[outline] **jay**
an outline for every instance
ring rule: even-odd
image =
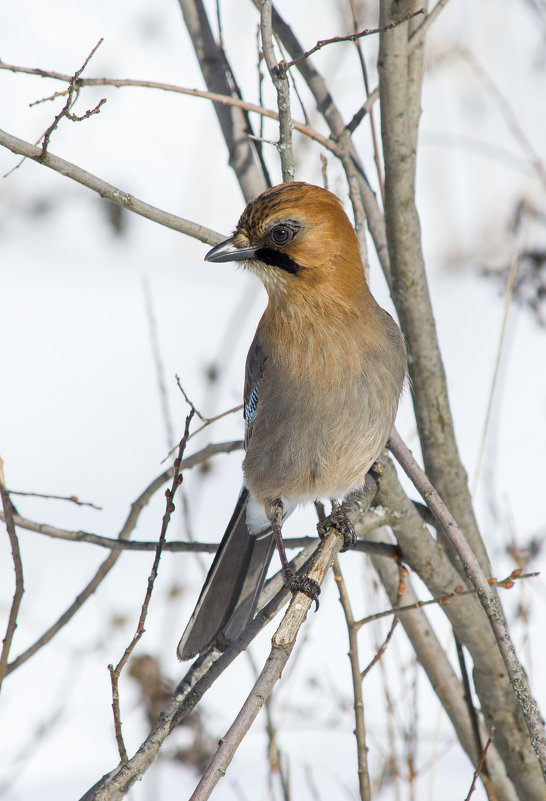
[[[177,649],[180,659],[189,659],[214,644],[222,651],[239,636],[254,615],[276,541],[286,584],[293,592],[301,590],[316,600],[321,588],[309,578],[293,574],[288,567],[281,534],[282,522],[297,505],[328,497],[332,504],[331,522],[345,534],[352,530],[338,500],[363,485],[365,476],[384,447],[392,428],[406,373],[406,351],[401,331],[389,314],[378,305],[368,288],[356,234],[337,197],[326,189],[294,181],[268,189],[246,207],[232,236],[208,252],[205,259],[212,262],[240,262],[263,281],[269,300],[247,355],[244,394],[245,441],[244,486],[193,613]]]

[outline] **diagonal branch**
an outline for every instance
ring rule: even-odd
[[[546,740],[542,718],[535,700],[532,695],[525,671],[519,661],[507,627],[499,600],[483,571],[478,560],[460,528],[424,472],[417,463],[412,454],[402,441],[397,431],[393,428],[388,445],[403,469],[412,481],[441,526],[461,560],[466,574],[476,591],[481,604],[487,615],[513,689],[519,701],[531,740],[545,778],[546,778]]]
[[[364,37],[377,34],[395,27],[418,15],[424,14],[425,10],[423,8],[410,12],[403,17],[382,27],[376,28],[364,29],[355,33],[341,36],[335,36],[330,38],[317,41],[316,45],[299,56],[286,64],[284,68],[288,69],[294,65],[299,63],[324,47],[330,44],[345,42],[355,42]]]
[[[11,135],[4,131],[0,130],[0,144],[15,153],[38,162],[91,189],[112,202],[151,220],[179,232],[183,233],[209,245],[216,245],[224,238],[218,233],[198,224],[157,208],[112,185],[72,163],[67,161],[48,152],[43,156],[41,148]]]
[[[142,776],[158,756],[161,747],[173,729],[183,721],[219,677],[267,624],[271,621],[286,602],[289,592],[286,588],[281,571],[266,584],[261,601],[264,605],[254,619],[247,627],[239,639],[221,654],[213,648],[200,656],[192,665],[165,706],[152,730],[133,756],[126,764],[121,764],[103,777],[82,797],[81,801],[116,801],[129,790],[134,783]],[[305,566],[313,556],[316,550],[316,540],[294,558],[290,564],[294,572]]]

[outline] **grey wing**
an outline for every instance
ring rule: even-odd
[[[252,431],[252,425],[258,412],[260,399],[260,386],[263,376],[264,367],[266,360],[266,354],[260,340],[259,330],[258,328],[248,353],[246,363],[244,394],[245,441],[245,448],[248,444]]]

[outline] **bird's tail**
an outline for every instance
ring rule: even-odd
[[[233,514],[217,551],[195,608],[178,646],[178,657],[183,660],[190,659],[214,644],[222,650],[238,638],[254,614],[274,548],[274,538],[271,531],[257,537],[250,534],[246,524],[246,510],[248,499],[248,490],[243,487]]]

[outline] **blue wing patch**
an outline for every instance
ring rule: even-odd
[[[257,412],[258,407],[259,393],[259,387],[260,381],[254,387],[251,392],[249,396],[248,400],[245,404],[244,409],[244,417],[248,427],[254,420]]]

